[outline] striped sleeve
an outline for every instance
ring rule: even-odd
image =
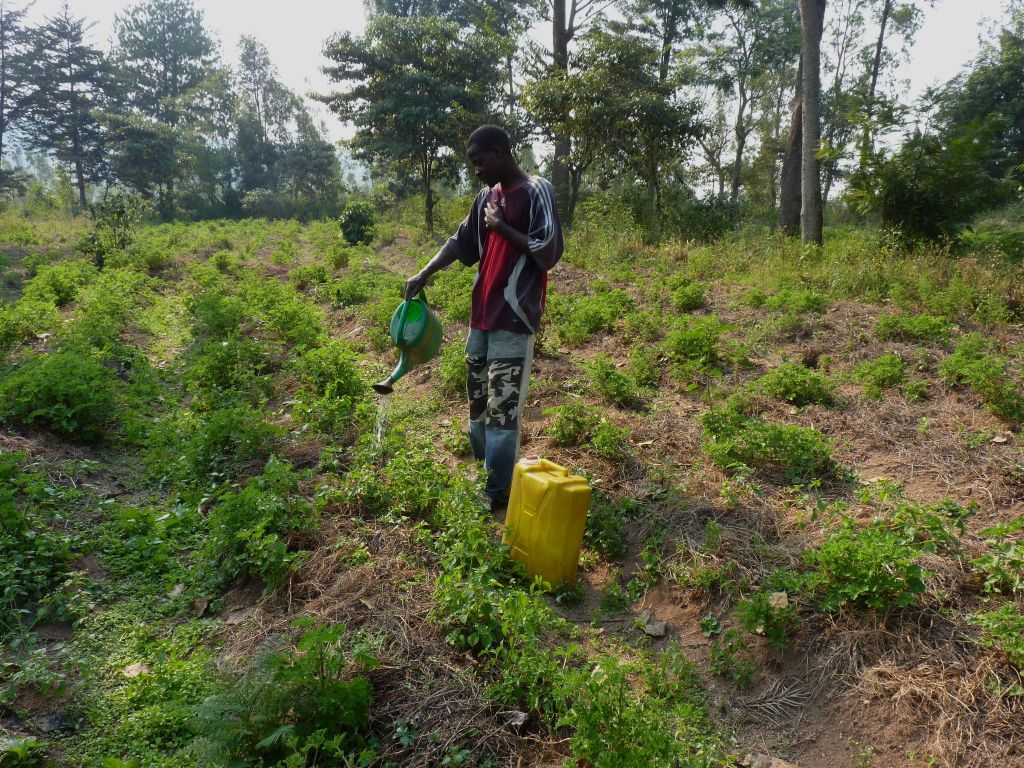
[[[534,176],[529,183],[531,202],[528,237],[530,254],[541,269],[549,270],[558,262],[564,249],[561,227],[552,186],[547,180]]]

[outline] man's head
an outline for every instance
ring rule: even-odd
[[[491,187],[517,167],[511,153],[511,147],[509,137],[503,129],[494,125],[484,125],[473,131],[467,142],[467,156],[473,168],[474,173],[481,181]]]

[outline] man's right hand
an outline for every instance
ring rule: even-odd
[[[428,276],[424,276],[422,273],[418,273],[408,279],[405,284],[404,298],[407,300],[417,295],[423,288],[427,282]]]

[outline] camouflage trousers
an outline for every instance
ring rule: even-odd
[[[498,330],[487,331],[471,328],[466,349],[467,373],[467,390],[469,405],[469,435],[475,460],[482,461],[488,474],[486,492],[493,497],[505,493],[510,486],[519,448],[521,415],[525,403],[533,355],[534,335]]]

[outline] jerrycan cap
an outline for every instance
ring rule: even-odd
[[[521,464],[528,465],[533,465],[541,462],[540,455],[531,455],[529,456],[523,457],[520,461]]]

